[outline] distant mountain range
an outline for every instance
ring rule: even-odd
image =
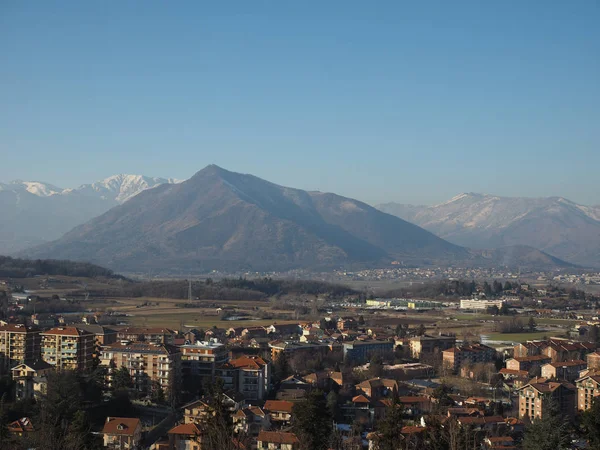
[[[588,206],[580,205],[561,197],[536,198],[502,197],[484,194],[463,193],[444,203],[433,206],[419,206],[390,203],[378,205],[378,209],[418,225],[455,244],[479,249],[494,248],[517,245],[528,245],[575,264],[586,266],[600,267],[600,206]]]
[[[140,192],[164,183],[173,183],[178,181],[173,179],[154,178],[137,175],[116,175],[92,184],[86,184],[74,189],[63,189],[47,183],[32,181],[14,181],[6,184],[0,183],[0,254],[9,254],[48,241],[56,239],[77,225],[84,223],[90,219],[131,198]]]
[[[115,270],[127,272],[173,272],[185,273],[215,269],[234,270],[284,270],[298,268],[318,269],[322,268],[380,266],[396,260],[408,264],[521,265],[551,267],[566,267],[567,263],[530,247],[523,246],[489,251],[474,251],[450,243],[417,226],[358,201],[329,193],[311,192],[280,186],[250,175],[235,173],[210,165],[179,185],[166,183],[142,192],[98,217],[75,228],[58,240],[23,252],[27,257],[81,260],[103,264]]]

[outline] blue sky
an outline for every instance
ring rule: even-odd
[[[434,204],[466,191],[528,196],[560,195],[585,204],[600,204],[600,3],[594,0],[566,1],[430,1],[182,2],[147,1],[131,2],[26,2],[14,0],[0,2],[0,180],[36,179],[68,188],[118,173],[185,178],[212,162],[230,170],[250,173],[287,186],[335,192],[373,203],[388,201]]]

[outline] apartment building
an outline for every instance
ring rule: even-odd
[[[285,341],[277,340],[269,343],[269,347],[271,351],[271,358],[274,362],[281,354],[285,353],[286,357],[290,358],[298,354],[305,355],[308,357],[312,357],[317,354],[326,355],[332,351],[332,346],[324,343],[306,343],[295,341]]]
[[[412,358],[420,359],[422,355],[432,355],[454,347],[456,343],[456,337],[452,336],[433,336],[425,335],[411,338],[409,341],[409,346]]]
[[[225,389],[232,389],[242,394],[248,400],[263,400],[269,391],[271,374],[271,367],[269,363],[257,356],[244,356],[231,360],[220,367],[218,371],[219,377],[223,380]]]
[[[182,374],[183,377],[197,377],[214,380],[217,368],[229,361],[229,354],[225,345],[214,339],[210,341],[198,341],[194,344],[184,345],[180,346]]]
[[[442,351],[443,367],[454,372],[458,371],[464,364],[469,364],[493,362],[496,355],[496,350],[493,348],[482,344],[476,343],[477,344],[465,345],[459,347],[455,347]]]
[[[101,365],[109,368],[109,385],[111,382],[112,372],[121,367],[127,368],[132,379],[134,389],[146,394],[151,392],[153,385],[158,384],[166,394],[172,393],[179,380],[181,368],[181,353],[178,348],[167,344],[162,344],[125,341],[103,347],[101,355]]]
[[[41,333],[41,356],[44,361],[54,366],[59,370],[84,370],[91,369],[93,364],[93,356],[95,348],[95,335],[75,327],[55,327],[48,331]]]
[[[546,364],[541,367],[541,377],[548,379],[552,379],[563,380],[573,382],[579,378],[579,373],[587,368],[587,363],[582,360],[575,360],[571,361],[555,362]]]
[[[512,370],[525,371],[534,376],[540,375],[541,371],[541,367],[552,362],[552,360],[549,356],[545,355],[536,355],[532,356],[517,357],[513,358],[506,361],[506,368]]]
[[[387,340],[364,340],[366,341],[355,340],[355,341],[344,343],[343,348],[344,358],[350,360],[361,362],[369,361],[371,357],[375,355],[393,351],[395,342]]]
[[[175,337],[177,333],[174,330],[166,328],[138,327],[127,327],[117,332],[117,340],[125,340],[135,342],[148,342],[164,344],[173,344]]]
[[[527,417],[531,420],[537,418],[541,419],[549,406],[553,403],[558,406],[560,413],[563,417],[573,418],[575,412],[576,398],[576,389],[572,384],[564,382],[547,382],[543,383],[530,383],[519,389],[519,419]]]
[[[40,334],[39,329],[21,324],[4,324],[0,326],[0,374],[7,374],[15,365],[40,358]]]
[[[557,338],[549,338],[551,339],[530,341],[515,345],[513,353],[515,357],[523,357],[530,356],[545,355],[551,358],[552,362],[558,362],[574,360],[585,360],[587,355],[596,350],[596,345],[589,342],[570,341],[565,339]]]
[[[584,411],[590,409],[595,398],[600,397],[600,376],[586,376],[577,380],[576,379],[577,395],[577,409],[580,411]]]
[[[588,369],[600,369],[600,352],[596,351],[597,352],[590,353],[586,355],[586,357]]]

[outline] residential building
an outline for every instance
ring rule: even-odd
[[[576,379],[577,395],[577,409],[580,411],[584,411],[590,409],[595,398],[600,397],[600,376],[594,375],[596,376],[586,376],[577,380]]]
[[[268,414],[264,410],[257,406],[249,406],[235,412],[232,417],[234,425],[234,431],[241,434],[253,437],[257,437],[260,431],[270,428],[270,422]]]
[[[294,403],[290,401],[278,400],[267,400],[264,405],[263,410],[268,414],[272,423],[287,424],[291,423],[292,410]]]
[[[9,372],[11,368],[20,363],[37,359],[40,357],[40,333],[38,329],[21,324],[4,324],[0,326],[0,374]]]
[[[588,369],[592,370],[595,369],[600,369],[600,352],[596,351],[597,352],[590,353],[586,356],[587,364]]]
[[[127,327],[117,332],[117,340],[124,340],[136,342],[148,342],[166,344],[172,344],[177,334],[174,330],[166,328],[138,327]]]
[[[571,341],[560,338],[553,337],[549,339],[541,340],[529,341],[523,344],[518,344],[514,346],[513,357],[520,357],[545,355],[551,358],[552,362],[558,362],[574,360],[585,360],[587,355],[596,350],[596,345],[592,343],[588,342]]]
[[[388,352],[392,352],[394,348],[394,342],[387,340],[355,340],[355,341],[343,343],[343,351],[345,359],[360,362],[365,362],[370,360],[373,355],[380,355]]]
[[[565,382],[545,382],[541,383],[530,383],[519,389],[519,419],[527,417],[531,420],[538,418],[542,418],[545,412],[551,403],[556,404],[559,409],[561,416],[571,418],[574,416],[576,401],[576,391],[575,386]]]
[[[456,337],[452,336],[433,336],[425,335],[411,338],[409,341],[409,346],[412,358],[420,359],[422,355],[433,355],[454,347],[456,343]]]
[[[168,431],[169,443],[169,448],[175,450],[201,450],[202,446],[202,437],[200,428],[195,423],[186,423],[175,426]]]
[[[551,358],[545,355],[536,355],[532,356],[517,357],[513,358],[506,361],[506,368],[511,370],[526,371],[532,376],[541,374],[541,367],[552,362]]]
[[[298,336],[302,335],[302,327],[297,322],[292,324],[274,324],[266,327],[267,334],[277,335],[284,339],[288,338],[292,336]]]
[[[32,399],[38,397],[46,392],[46,387],[47,383],[46,376],[50,371],[54,370],[54,366],[40,360],[20,364],[16,366],[11,370],[12,374],[12,378],[15,383],[15,394],[16,400]]]
[[[94,334],[95,338],[96,346],[99,347],[112,344],[117,341],[117,331],[102,325],[94,324],[88,324],[82,323],[75,326],[80,329],[88,332]]]
[[[541,374],[542,378],[562,380],[573,382],[579,378],[579,373],[587,368],[587,363],[582,360],[574,360],[572,361],[554,362],[546,364],[541,367]]]
[[[231,360],[221,366],[218,370],[219,376],[223,380],[225,389],[233,389],[241,394],[248,400],[260,400],[264,399],[269,390],[271,374],[271,370],[270,363],[257,356],[244,356]]]
[[[300,441],[294,433],[277,431],[261,431],[257,438],[257,449],[282,450],[299,450]]]
[[[114,370],[124,367],[128,369],[133,383],[133,389],[146,394],[150,393],[152,388],[159,386],[165,393],[172,394],[174,386],[178,384],[181,368],[181,354],[179,348],[166,344],[160,344],[140,342],[122,342],[103,347],[101,355],[101,365],[109,368],[109,385],[112,380],[112,374]]]
[[[91,333],[75,327],[57,327],[41,333],[41,355],[43,360],[52,365],[59,370],[86,370],[92,368],[93,362],[93,356],[95,349],[95,336]]]
[[[496,351],[494,348],[478,343],[469,345],[465,345],[448,349],[442,352],[443,363],[443,367],[449,370],[456,372],[465,364],[485,363],[494,361],[496,355]]]
[[[309,357],[315,356],[316,354],[327,355],[332,351],[332,346],[322,343],[303,343],[296,341],[285,341],[277,340],[269,343],[269,347],[271,350],[271,358],[273,362],[283,353],[285,353],[288,360],[296,355],[298,355]]]
[[[137,449],[140,443],[142,434],[142,426],[139,418],[107,417],[106,421],[102,430],[104,445],[105,448],[122,450]]]
[[[23,437],[26,433],[30,433],[35,431],[33,424],[30,418],[24,417],[17,420],[6,425],[7,426],[7,430],[11,435],[19,437]]]
[[[391,397],[394,393],[398,393],[398,384],[395,380],[382,378],[377,377],[363,381],[355,386],[357,394],[361,394],[366,396],[370,399],[377,400]]]
[[[198,341],[194,344],[184,345],[180,346],[182,374],[183,378],[191,376],[206,379],[214,380],[216,369],[225,363],[229,360],[229,353],[225,345],[215,339],[208,341]]]

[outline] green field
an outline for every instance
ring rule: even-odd
[[[530,332],[520,333],[489,333],[491,334],[484,333],[489,340],[496,341],[504,341],[515,342],[519,343],[524,342],[531,340],[536,340],[541,339],[545,337],[549,337],[554,336],[559,337],[561,333],[552,332],[552,330],[547,331],[543,331],[528,333]]]

